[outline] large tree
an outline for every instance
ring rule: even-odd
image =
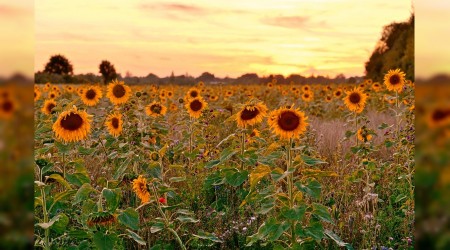
[[[69,60],[64,56],[59,54],[57,55],[51,56],[50,60],[49,61],[45,66],[44,72],[46,73],[64,75],[70,74],[71,76],[73,73],[73,67]]]
[[[113,65],[108,61],[107,60],[103,60],[99,66],[99,73],[101,73],[104,79],[104,83],[106,84],[116,78],[117,78],[117,74],[115,69]]]

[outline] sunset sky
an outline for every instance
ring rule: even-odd
[[[364,74],[364,66],[380,37],[383,26],[395,21],[399,22],[407,20],[411,14],[412,8],[411,0],[369,0],[365,1],[351,0],[317,0],[313,1],[281,0],[238,1],[232,0],[162,1],[122,0],[84,0],[72,1],[40,0],[35,2],[35,71],[42,70],[51,55],[63,54],[74,64],[74,73],[98,73],[98,66],[104,58],[115,65],[117,71],[123,75],[128,71],[137,76],[144,76],[150,73],[156,74],[160,77],[170,75],[173,70],[176,75],[188,73],[196,77],[207,70],[219,77],[229,76],[236,77],[246,73],[255,73],[259,75],[282,74],[286,76],[292,73],[307,75],[318,74],[333,76],[341,72],[347,76]]]

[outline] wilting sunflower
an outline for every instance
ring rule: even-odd
[[[343,93],[341,89],[336,89],[338,90],[334,91],[333,95],[337,98],[340,98],[341,97]]]
[[[95,106],[103,96],[101,89],[99,86],[90,86],[85,88],[81,96],[81,98],[84,104],[88,106]]]
[[[14,113],[17,108],[17,104],[16,103],[13,99],[8,97],[9,98],[1,98],[0,103],[0,118],[5,119],[10,119]]]
[[[303,101],[307,102],[311,102],[313,99],[313,92],[307,91],[303,93],[302,96],[301,95]]]
[[[297,109],[294,109],[292,105],[290,108],[284,107],[277,110],[271,111],[268,121],[270,127],[276,135],[280,136],[283,139],[297,138],[298,137],[305,132],[308,125],[307,120],[308,119],[305,114]]]
[[[50,99],[45,101],[43,106],[41,110],[44,114],[49,115],[53,114],[52,113],[53,108],[56,107],[56,102],[52,99]]]
[[[199,97],[200,97],[200,90],[198,89],[199,88],[193,87],[189,89],[186,95],[186,98],[187,100],[192,99]]]
[[[359,113],[363,111],[367,99],[367,95],[363,93],[360,89],[356,88],[352,90],[347,92],[347,96],[343,99],[346,105],[349,110],[354,112]]]
[[[126,103],[131,95],[131,89],[129,86],[125,85],[123,81],[119,81],[115,80],[108,85],[107,91],[107,95],[106,95],[114,105],[118,105]]]
[[[87,223],[88,227],[101,226],[110,226],[114,224],[117,220],[115,216],[111,213],[107,211],[102,211],[100,212],[96,212],[89,214],[87,221]]]
[[[105,122],[106,128],[107,126],[108,131],[112,136],[116,137],[120,135],[123,129],[123,124],[122,115],[118,113],[113,113],[115,114],[110,114],[107,118]]]
[[[259,130],[255,129],[253,129],[251,133],[247,136],[247,142],[249,143],[253,143],[255,138],[255,137],[259,137],[260,135],[260,134]]]
[[[186,109],[187,109],[190,116],[195,118],[199,118],[200,117],[202,112],[207,106],[207,104],[202,98],[198,97],[187,101],[187,103],[185,105]]]
[[[405,73],[403,73],[400,69],[397,69],[393,70],[389,70],[387,74],[384,77],[384,82],[388,90],[397,92],[401,92],[405,84]]]
[[[56,121],[53,125],[52,128],[55,133],[57,138],[62,140],[66,142],[70,142],[79,141],[85,139],[90,132],[91,127],[90,122],[91,122],[90,117],[85,111],[78,111],[75,105],[72,109],[65,111],[61,113]]]
[[[166,114],[167,110],[167,108],[159,102],[153,101],[152,103],[147,106],[146,106],[145,110],[147,115],[153,117],[163,116]]]
[[[41,92],[37,86],[35,89],[34,87],[34,100],[35,102],[39,100],[41,96]]]
[[[139,198],[140,199],[142,204],[150,201],[150,194],[148,190],[147,183],[146,179],[141,175],[136,179],[134,179],[132,184],[133,186],[133,190]]]
[[[358,128],[357,135],[358,140],[363,141],[361,142],[366,142],[371,140],[372,139],[372,135],[369,133],[368,129],[364,126],[359,129]]]
[[[248,125],[251,126],[256,124],[262,122],[263,118],[267,115],[268,108],[261,102],[257,103],[253,103],[251,102],[249,103],[244,105],[244,107],[237,113],[236,117],[237,125],[244,128]]]

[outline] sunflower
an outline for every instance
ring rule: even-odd
[[[313,92],[307,91],[303,93],[302,96],[302,100],[306,102],[309,102],[313,100],[313,94],[314,96]]]
[[[438,108],[440,107],[436,108],[431,112],[429,113],[428,118],[428,123],[429,127],[434,128],[438,127],[442,127],[446,126],[450,124],[450,108],[444,109],[446,108]]]
[[[237,114],[236,119],[238,126],[241,127],[245,128],[247,125],[251,126],[261,122],[266,115],[268,110],[266,106],[261,102],[253,104],[251,101],[250,103],[246,104]]]
[[[260,135],[260,134],[259,130],[255,129],[253,129],[251,133],[248,135],[247,136],[247,142],[249,143],[253,143],[254,141],[254,140],[255,137],[259,137]]]
[[[49,91],[51,88],[51,83],[47,82],[44,87],[43,90],[45,92]]]
[[[268,89],[269,88],[270,89],[274,87],[274,83],[270,82],[267,84]]]
[[[107,91],[107,95],[106,95],[114,105],[118,105],[126,103],[131,95],[131,89],[129,86],[125,85],[123,81],[119,81],[115,80],[108,85]]]
[[[41,92],[38,87],[35,87],[34,90],[34,102],[38,101],[39,100],[41,96]]]
[[[120,135],[123,129],[123,126],[122,115],[118,113],[113,113],[115,114],[110,114],[107,118],[105,122],[106,128],[107,126],[108,131],[112,136],[116,137]]]
[[[164,90],[161,90],[159,95],[160,99],[165,99],[167,95],[167,94],[166,90],[162,89]]]
[[[163,116],[166,114],[167,110],[167,108],[159,102],[153,101],[152,103],[147,106],[146,106],[145,110],[147,115],[153,117]]]
[[[271,112],[268,121],[270,127],[276,135],[280,136],[283,139],[297,138],[298,137],[305,132],[308,125],[307,120],[308,119],[305,114],[297,109],[294,109],[292,105],[290,108],[284,107],[277,110]]]
[[[210,101],[216,101],[220,98],[216,95],[211,95],[209,98]]]
[[[91,122],[90,117],[85,111],[78,111],[75,105],[72,109],[65,111],[61,113],[56,121],[53,125],[52,128],[55,133],[57,138],[62,140],[66,142],[72,142],[79,141],[85,139],[90,132],[91,127],[90,122]]]
[[[101,89],[99,86],[90,86],[85,88],[81,96],[81,98],[84,104],[88,106],[95,106],[103,96]]]
[[[199,88],[203,88],[204,87],[204,83],[205,82],[201,81],[199,82],[198,82],[197,86],[199,86]]]
[[[52,91],[48,94],[48,98],[53,99],[57,98],[58,97],[58,93],[54,91]]]
[[[371,140],[372,138],[372,136],[367,129],[366,126],[364,126],[359,129],[358,128],[357,135],[358,140],[362,141],[363,142],[367,142]]]
[[[381,89],[381,85],[377,82],[376,82],[372,84],[372,88],[375,92],[379,92]]]
[[[66,92],[71,93],[75,90],[74,89],[72,86],[66,86],[65,89]]]
[[[45,101],[43,106],[41,110],[44,114],[49,115],[53,114],[52,113],[53,108],[56,107],[56,102],[52,99],[50,99]]]
[[[405,84],[405,73],[403,73],[400,69],[397,69],[393,70],[389,70],[387,74],[384,77],[384,82],[388,90],[392,91],[401,92]]]
[[[133,180],[132,185],[133,190],[139,198],[140,199],[142,204],[143,204],[150,201],[150,194],[148,190],[147,183],[146,179],[141,175],[138,178]]]
[[[188,101],[185,105],[186,109],[187,109],[190,116],[195,118],[199,118],[201,116],[201,112],[207,107],[207,104],[202,98],[198,97]]]
[[[198,88],[194,87],[193,87],[189,89],[186,95],[187,100],[192,99],[199,97],[200,97],[200,90]]]
[[[334,91],[333,95],[337,98],[341,97],[342,95],[343,94],[341,89],[336,89],[338,90]]]
[[[113,214],[107,211],[103,211],[99,212],[92,213],[88,216],[87,223],[88,227],[101,226],[110,226],[116,223],[117,219]]]
[[[303,91],[306,92],[310,91],[311,89],[309,85],[304,85],[302,88]]]
[[[171,111],[175,111],[179,108],[178,107],[175,103],[171,103],[169,108]]]
[[[166,97],[170,99],[174,96],[173,91],[169,90],[170,91],[167,91],[166,95],[168,96]]]
[[[9,98],[2,98],[0,101],[0,118],[5,119],[10,119],[14,113],[17,108],[17,104],[16,103],[13,99]]]
[[[364,109],[367,98],[367,95],[363,93],[360,89],[356,88],[355,88],[351,91],[347,91],[347,96],[343,99],[348,109],[357,113],[361,113]]]
[[[327,95],[325,98],[326,103],[327,102],[331,102],[332,98],[331,96]]]

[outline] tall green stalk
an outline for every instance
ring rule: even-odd
[[[293,172],[287,175],[288,192],[289,200],[289,208],[292,209],[294,205],[293,192]],[[293,140],[291,137],[289,140],[289,145],[287,149],[287,171],[291,170],[292,164],[292,148]],[[295,225],[293,222],[291,225],[291,241],[292,245],[296,242],[295,235]]]

